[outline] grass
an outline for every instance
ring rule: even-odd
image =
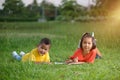
[[[31,22],[10,22],[12,23],[2,22],[0,24],[0,57],[1,55],[0,62],[0,80],[119,80],[120,78],[120,62],[119,64],[120,58],[120,36],[119,32],[120,24],[113,22],[108,22],[110,21],[106,22],[93,22],[79,23],[59,22],[49,22],[45,23]],[[28,52],[32,49],[36,47],[36,46],[39,42],[41,38],[46,37],[50,38],[52,42],[52,46],[50,50],[51,62],[60,61],[65,61],[68,57],[72,55],[76,49],[78,45],[79,40],[84,32],[95,32],[95,37],[97,40],[97,46],[101,52],[104,58],[100,59],[96,59],[94,64],[73,65],[60,65],[50,64],[52,65],[44,64],[24,63],[17,61],[13,59],[11,54],[15,49],[18,53],[21,51]]]

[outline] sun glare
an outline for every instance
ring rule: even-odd
[[[111,16],[112,17],[115,19],[120,20],[120,9],[116,9],[118,10],[115,10]]]
[[[113,27],[120,25],[120,6],[116,6],[116,8],[113,8],[115,9],[110,12],[108,18],[109,16],[109,21],[108,19],[109,22],[110,23],[106,25],[113,26],[115,26]]]
[[[110,14],[110,15],[113,19],[120,20],[120,6],[119,6],[114,9],[116,10],[113,10]]]

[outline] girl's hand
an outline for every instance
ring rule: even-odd
[[[74,61],[70,59],[68,60],[67,60],[64,62],[68,64]]]
[[[78,62],[78,58],[79,57],[75,58],[74,57],[73,62],[77,63]]]

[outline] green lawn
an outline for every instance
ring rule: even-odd
[[[0,80],[120,80],[120,29],[120,23],[106,21],[108,22],[83,22],[79,23],[61,22],[49,22],[45,23],[31,22],[9,22],[11,23],[4,22],[0,22],[0,58]],[[68,57],[72,55],[77,48],[79,40],[84,32],[95,32],[95,37],[97,40],[97,46],[101,52],[104,58],[100,59],[96,59],[94,64],[73,65],[64,65],[66,64],[60,65],[55,65],[54,62],[59,61],[64,61],[69,58]],[[52,45],[49,54],[50,52],[51,62],[54,63],[49,65],[47,64],[40,64],[28,63],[24,63],[14,60],[11,54],[14,50],[18,52],[18,53],[21,51],[28,52],[32,49],[36,47],[42,37],[47,37],[51,39],[52,43]]]

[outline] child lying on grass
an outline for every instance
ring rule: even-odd
[[[12,51],[14,52],[12,54],[14,58],[20,61],[27,62],[25,61],[29,61],[37,63],[50,63],[49,50],[51,45],[51,41],[47,38],[43,38],[38,45],[37,48],[35,48],[28,53],[26,55],[24,52],[20,52],[20,55],[18,55],[16,51]]]
[[[101,53],[99,51],[96,47],[96,41],[94,37],[95,36],[93,36],[89,33],[85,33],[82,37],[80,42],[80,46],[75,52],[73,55],[74,56],[71,56],[69,60],[66,61],[67,64],[77,64],[90,63],[94,63],[94,61],[96,57],[97,55],[97,57],[101,57]]]

